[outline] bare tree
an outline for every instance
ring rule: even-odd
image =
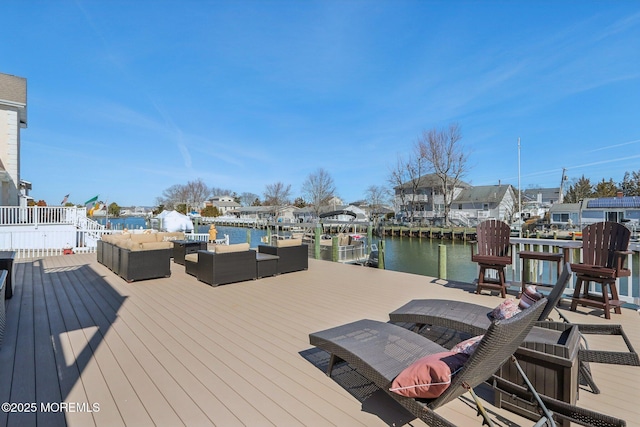
[[[249,192],[242,192],[239,197],[241,206],[250,206],[254,204],[256,200],[259,200],[259,196],[257,194]]]
[[[157,205],[164,205],[165,209],[172,210],[177,210],[179,204],[185,204],[188,196],[187,190],[185,185],[176,184],[168,188],[163,191],[162,196],[157,198]]]
[[[211,189],[200,179],[193,181],[189,181],[186,185],[178,184],[174,185],[164,190],[162,196],[158,197],[156,201],[158,205],[163,205],[167,209],[187,212],[191,208],[195,208],[200,209],[203,205],[204,201],[211,197]]]
[[[309,175],[302,185],[302,191],[308,203],[310,203],[315,214],[319,216],[322,207],[326,206],[331,198],[335,195],[336,188],[333,179],[325,169],[320,168]]]
[[[264,195],[264,205],[274,207],[274,216],[277,217],[281,206],[289,203],[291,190],[291,185],[286,185],[280,181],[275,183],[266,185]]]
[[[369,205],[373,211],[380,208],[388,199],[389,194],[389,190],[383,186],[372,185],[367,188],[366,193],[366,200]]]
[[[389,182],[395,193],[394,200],[396,207],[396,211],[401,211],[409,220],[413,220],[415,211],[418,204],[419,189],[421,182],[421,178],[425,171],[425,160],[421,155],[417,145],[408,158],[398,157],[395,167],[390,171]]]
[[[195,208],[196,209],[202,209],[204,206],[204,202],[211,197],[211,190],[199,177],[196,181],[189,181],[186,186],[187,197],[186,201],[188,205],[187,210]]]
[[[462,138],[460,127],[457,123],[452,123],[447,129],[432,129],[424,132],[417,142],[417,149],[427,165],[428,170],[435,174],[440,182],[441,189],[444,200],[444,217],[446,225],[449,225],[450,221],[449,215],[452,203],[455,196],[455,189],[458,187],[467,171],[468,156],[460,142]]]

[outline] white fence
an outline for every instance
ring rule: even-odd
[[[79,217],[84,217],[86,220],[86,209],[73,207],[45,207],[35,206],[26,208],[11,206],[0,206],[0,226],[21,226],[58,225],[64,224],[75,225],[79,222]]]
[[[0,250],[7,250],[16,251],[16,258],[30,258],[44,256],[60,255],[70,250],[74,253],[88,253],[95,252],[97,244],[104,234],[119,233],[120,231],[108,230],[103,226],[87,217],[85,208],[67,207],[41,207],[37,206],[24,208],[18,207],[0,206]],[[209,236],[205,233],[188,233],[184,236],[187,240],[208,241]],[[219,244],[229,244],[229,238],[225,234],[224,238],[215,241]]]

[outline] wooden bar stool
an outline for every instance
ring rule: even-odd
[[[500,291],[502,297],[506,299],[506,291],[507,283],[505,277],[505,270],[506,266],[512,263],[509,253],[510,249],[510,228],[505,222],[494,220],[488,220],[481,223],[476,227],[477,241],[477,253],[474,253],[474,245],[471,246],[471,257],[472,261],[478,263],[479,269],[479,274],[476,291],[479,295],[483,289],[496,290]],[[493,270],[497,271],[497,279],[491,278],[486,276],[487,270]]]
[[[603,309],[606,320],[610,318],[611,307],[617,314],[621,314],[621,305],[624,303],[619,300],[616,284],[616,278],[630,276],[630,270],[623,267],[628,254],[633,253],[627,250],[630,238],[630,230],[621,224],[613,222],[600,222],[588,226],[583,229],[583,263],[571,264],[571,268],[577,277],[575,289],[570,309],[575,312],[578,304],[585,306],[590,306]],[[588,292],[590,282],[600,283],[602,288],[602,296]]]

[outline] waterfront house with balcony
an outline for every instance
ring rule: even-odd
[[[516,196],[512,186],[507,184],[480,186],[473,186],[461,181],[452,191],[454,195],[450,213],[451,220],[466,225],[473,224],[484,219],[493,218],[504,220],[509,219],[514,210]],[[394,200],[397,207],[396,216],[400,219],[411,221],[433,220],[444,216],[444,197],[440,181],[435,174],[428,174],[420,177],[415,184],[410,181],[394,188],[395,196]]]

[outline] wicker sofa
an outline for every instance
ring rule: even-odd
[[[306,244],[302,244],[302,240],[298,238],[299,239],[289,239],[277,240],[275,246],[259,245],[258,248],[258,252],[277,256],[279,257],[277,265],[277,274],[299,271],[308,269],[308,247]]]
[[[254,280],[257,278],[256,257],[256,251],[249,248],[249,243],[239,243],[241,244],[223,245],[216,245],[215,252],[202,250],[197,252],[197,259],[194,259],[194,254],[187,255],[185,259],[185,268],[187,273],[196,275],[197,279],[212,286],[249,280]]]
[[[184,233],[178,232],[176,233],[153,233],[131,234],[127,233],[110,235],[105,235],[98,244],[97,260],[128,282],[170,276],[170,260],[173,250],[173,240],[184,239]]]

